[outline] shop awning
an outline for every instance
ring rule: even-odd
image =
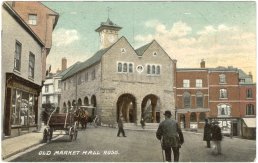
[[[244,122],[248,128],[256,128],[256,118],[242,118]]]

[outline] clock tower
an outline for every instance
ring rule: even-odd
[[[100,47],[101,49],[106,48],[110,46],[115,42],[117,41],[118,37],[118,31],[123,28],[115,24],[108,18],[106,22],[102,22],[100,25],[100,27],[98,27],[95,31],[99,33],[100,41]]]

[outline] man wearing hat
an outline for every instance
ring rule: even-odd
[[[217,150],[217,154],[221,154],[221,145],[222,137],[221,128],[217,125],[220,123],[216,120],[212,122],[211,135],[211,141],[212,139],[214,146],[215,144],[215,150]]]
[[[171,162],[171,149],[172,147],[174,158],[174,162],[178,162],[179,160],[179,149],[184,142],[184,138],[181,129],[178,124],[176,120],[171,119],[171,113],[168,109],[164,114],[165,116],[165,120],[161,122],[156,133],[156,135],[157,139],[161,140],[162,145],[162,149],[165,150],[166,161]]]

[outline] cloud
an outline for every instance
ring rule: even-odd
[[[254,74],[256,74],[256,37],[255,33],[253,33],[241,30],[238,26],[229,26],[222,23],[216,26],[210,25],[204,27],[197,31],[193,32],[192,27],[188,24],[184,22],[180,21],[176,22],[170,27],[156,20],[152,20],[145,23],[145,27],[154,29],[154,33],[146,35],[136,35],[135,39],[137,43],[142,45],[147,43],[154,39],[158,41],[160,44],[170,56],[172,58],[178,60],[177,65],[179,67],[192,68],[199,67],[201,59],[205,59],[207,67],[228,66],[232,66],[236,67],[241,68],[246,72],[250,71]]]
[[[73,29],[68,29],[60,28],[56,30],[53,33],[53,45],[58,47],[62,46],[66,46],[73,43],[74,42],[78,40],[79,40],[79,34],[77,30]]]

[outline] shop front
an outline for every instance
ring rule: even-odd
[[[6,86],[5,93],[6,91],[5,98],[4,123],[4,132],[5,136],[18,136],[23,134],[27,132],[30,132],[37,129],[38,111],[38,98],[42,87],[30,81],[24,79],[12,73],[7,73],[6,76]]]

